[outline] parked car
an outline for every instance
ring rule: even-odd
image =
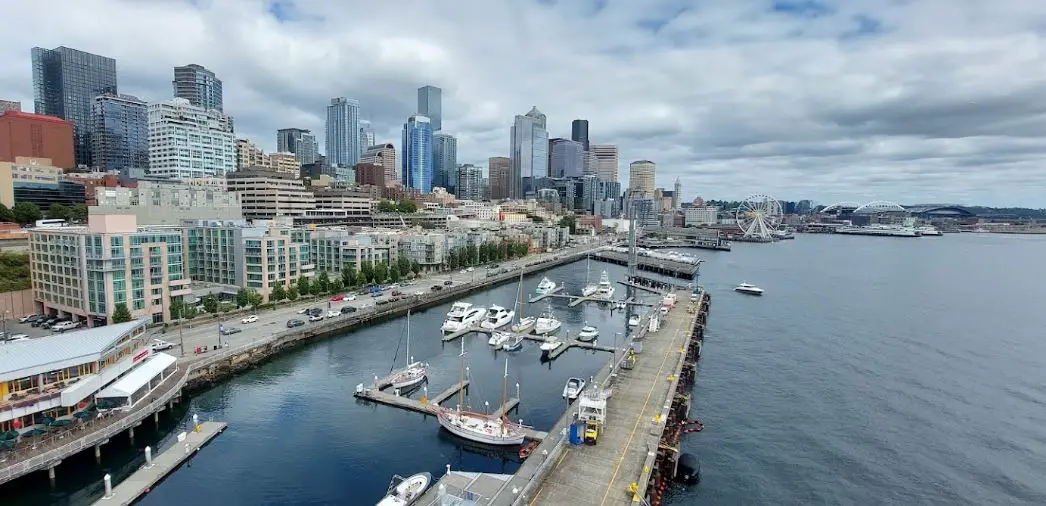
[[[443,284],[447,286],[449,286],[453,284],[453,281],[448,279],[449,280],[445,280]]]
[[[322,314],[313,314],[309,316],[308,320],[312,322],[322,321],[324,318]]]
[[[241,319],[241,324],[246,324],[258,322],[259,319],[257,315],[250,315]]]
[[[432,291],[439,291],[443,289],[443,286],[439,285],[433,285],[431,288]]]
[[[30,320],[35,318],[40,315],[34,314],[30,314],[22,317],[17,320],[21,323],[26,323]]]
[[[350,294],[346,295],[344,300],[347,301],[355,301],[356,299],[356,295],[354,294]]]
[[[468,271],[464,269],[463,269],[459,271],[459,274],[463,274],[463,275],[468,273]]]
[[[52,325],[59,322],[61,320],[58,318],[50,318],[42,323],[40,326],[46,329],[50,329]]]
[[[398,290],[393,290],[391,293],[392,296],[397,296],[402,295],[402,292]]]
[[[163,340],[159,339],[154,339],[149,345],[151,349],[155,352],[168,350],[173,348],[173,344]]]
[[[331,309],[327,311],[327,313],[326,318],[331,318],[342,315],[340,311]]]
[[[288,320],[286,324],[287,328],[292,328],[301,326],[305,325],[305,321],[304,321],[300,319],[290,319],[292,320]]]
[[[303,308],[299,310],[296,312],[299,314],[306,314],[311,310],[308,308]]]
[[[68,330],[72,330],[80,326],[80,322],[68,321],[63,321],[52,325],[51,330],[55,332],[63,332]]]
[[[230,335],[242,332],[242,329],[234,327],[227,327],[223,329],[221,333],[224,335]]]
[[[384,293],[380,291],[376,291],[371,293],[371,297],[376,298],[381,297],[385,294]]]
[[[345,298],[344,296],[339,294],[334,296],[329,299],[332,302],[340,302],[344,300]]]
[[[357,311],[357,308],[353,306],[350,306],[346,305],[348,306],[343,306],[340,311],[341,314],[345,314],[352,313]]]
[[[468,267],[466,270],[466,272],[473,272],[475,270],[474,267]]]
[[[323,312],[322,308],[315,307],[314,308],[310,308],[307,313],[310,316],[322,316]]]
[[[8,344],[6,343],[11,343],[27,341],[31,339],[26,335],[22,334],[21,333],[20,337],[15,337],[13,336],[4,340],[3,343]]]
[[[422,291],[415,291],[414,294],[416,296],[420,296],[424,295],[424,292]]]
[[[383,305],[388,304],[393,301],[390,299],[381,299],[377,301],[374,303],[377,305]]]

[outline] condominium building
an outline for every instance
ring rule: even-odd
[[[457,168],[458,178],[458,186],[456,195],[461,199],[474,200],[482,200],[482,189],[481,185],[482,175],[482,169],[470,164],[465,164]]]
[[[302,277],[311,277],[314,273],[309,246],[309,230],[285,227],[271,223],[249,224],[244,220],[201,220],[186,223],[184,234],[187,247],[187,263],[194,280],[254,289],[267,301],[275,284],[282,283],[285,287]]]
[[[457,139],[452,135],[436,131],[433,135],[432,157],[433,161],[433,187],[442,187],[455,194],[458,188],[457,157]]]
[[[431,191],[433,180],[433,130],[428,117],[420,115],[412,115],[404,125],[402,133],[402,177],[401,182],[404,187],[413,189],[426,194]]]
[[[223,100],[222,81],[211,71],[200,65],[194,64],[174,67],[173,93],[175,97],[187,99],[192,105],[206,109],[215,109],[222,112],[223,106]]]
[[[146,318],[154,322],[169,322],[171,299],[190,294],[189,281],[183,258],[184,243],[180,227],[138,227],[134,215],[89,215],[87,226],[45,228],[31,229],[29,243],[32,289],[41,311],[85,321],[87,326],[106,325],[118,305],[125,305],[133,318]]]
[[[297,128],[286,128],[277,131],[277,152],[292,152],[301,165],[314,163],[319,155],[318,143],[316,137],[310,130]]]
[[[235,141],[236,157],[236,169],[239,170],[254,167],[264,167],[268,165],[265,155],[262,149],[252,142],[246,139],[238,139]]]
[[[399,255],[398,245],[399,235],[394,232],[368,232],[360,233],[338,228],[325,228],[312,231],[309,239],[310,249],[316,272],[338,273],[347,264],[351,264],[359,271],[361,262],[366,261],[374,263],[395,261]]]
[[[355,180],[358,185],[369,185],[382,188],[386,186],[386,177],[385,168],[373,163],[365,162],[360,162],[354,167],[355,175]]]
[[[490,195],[491,200],[501,200],[511,198],[509,181],[512,174],[512,162],[510,158],[506,157],[489,157],[488,164]]]
[[[447,238],[444,233],[434,232],[423,232],[421,233],[405,233],[400,235],[398,242],[399,252],[409,260],[415,262],[424,267],[434,267],[441,266],[445,261],[447,249]]]
[[[102,95],[94,98],[92,105],[91,129],[92,162],[94,169],[102,171],[118,171],[126,178],[133,168],[144,169],[149,168],[149,139],[148,104],[134,96],[126,95]]]
[[[397,161],[397,154],[394,145],[390,143],[368,146],[361,159],[361,163],[370,163],[384,168],[385,172],[385,185],[390,186],[400,186],[400,167]],[[360,182],[357,177],[357,182]]]
[[[178,179],[186,179],[213,176],[221,176],[236,169],[236,151],[229,118],[216,109],[206,109],[191,105],[187,99],[176,98],[168,101],[149,105],[149,169],[151,174]]]
[[[89,214],[93,215],[116,214],[134,214],[139,225],[179,225],[185,220],[215,219],[219,220],[242,219],[243,211],[239,194],[225,190],[225,181],[221,180],[221,186],[205,185],[201,180],[192,180],[199,182],[195,185],[174,183],[161,183],[146,181],[139,181],[137,188],[114,187],[101,187],[95,188],[96,205],[88,208]]]
[[[266,155],[265,165],[271,168],[276,172],[290,174],[299,177],[301,169],[301,164],[293,153],[285,152],[277,152]]]
[[[270,170],[252,168],[229,173],[226,180],[228,191],[239,193],[244,218],[249,220],[270,219],[279,216],[303,216],[307,210],[315,209],[315,199],[313,193],[306,189],[301,180],[290,174],[280,173]]]
[[[361,152],[359,131],[360,125],[359,110],[361,104],[356,100],[339,97],[332,99],[327,108],[326,129],[326,155],[331,166],[352,166],[359,162]]]

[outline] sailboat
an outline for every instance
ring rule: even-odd
[[[559,330],[562,324],[553,314],[551,306],[551,301],[549,301],[547,311],[537,318],[534,328],[534,333],[540,335],[545,335],[553,333]]]
[[[517,292],[516,301],[514,307],[516,315],[520,318],[510,327],[513,333],[522,333],[531,329],[536,323],[536,317],[524,317],[523,314],[522,288],[523,280],[523,270],[521,267],[520,272],[520,277]]]
[[[465,411],[462,408],[464,404],[464,389],[460,389],[458,405],[455,409],[440,406],[437,416],[441,426],[451,433],[462,438],[481,443],[493,445],[519,445],[523,443],[525,438],[525,426],[510,421],[506,416],[496,417],[490,414]],[[506,401],[507,391],[508,363],[506,358],[503,380],[502,397],[502,404]],[[461,363],[461,381],[464,382],[465,357],[464,340],[462,340]]]
[[[405,389],[413,387],[423,382],[427,378],[428,366],[427,364],[414,361],[410,354],[410,312],[408,309],[406,320],[406,353],[407,363],[405,367],[396,371],[392,371],[390,378],[391,386],[397,389]]]
[[[587,297],[592,295],[596,293],[599,287],[596,285],[590,283],[590,257],[588,257],[586,261],[586,286],[582,290],[582,296]]]

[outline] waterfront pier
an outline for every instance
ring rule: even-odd
[[[635,269],[672,277],[691,280],[696,278],[700,262],[691,263],[675,260],[658,258],[642,255],[637,255]],[[629,267],[629,254],[610,250],[601,250],[592,254],[591,259]]]
[[[538,294],[528,299],[528,303],[535,303],[540,301],[546,298],[556,296],[563,290],[563,286],[560,285],[546,293]],[[569,296],[565,295],[559,295],[557,296],[570,298]]]
[[[591,342],[585,342],[570,338],[560,339],[551,335],[536,335],[527,333],[523,334],[515,334],[508,332],[514,336],[538,343],[545,343],[555,339],[561,342],[561,345],[548,353],[547,358],[550,360],[557,358],[571,348],[599,351],[612,352],[618,351],[614,347],[599,344],[595,341]],[[490,335],[495,331],[490,329],[475,326],[459,331],[446,334],[441,338],[444,343],[453,341],[470,333],[477,333],[486,335]]]
[[[600,429],[596,444],[575,446],[569,443],[568,431],[576,416],[574,409],[568,409],[549,432],[550,436],[539,445],[514,475],[488,475],[496,480],[482,480],[479,473],[448,472],[444,489],[458,497],[470,497],[477,503],[497,506],[534,505],[621,505],[644,504],[658,506],[669,483],[676,478],[680,436],[690,408],[689,390],[695,381],[695,365],[700,352],[710,299],[703,291],[690,300],[690,291],[675,289],[677,304],[662,317],[655,331],[641,324],[630,338],[634,342],[643,342],[631,368],[622,368],[624,358],[603,368],[591,383],[598,388],[613,387],[613,396],[608,400],[606,420]],[[417,504],[438,505],[438,483]],[[646,323],[654,316],[652,311],[642,319]],[[484,488],[473,484],[488,483]]]

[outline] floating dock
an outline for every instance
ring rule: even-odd
[[[554,289],[547,293],[536,295],[528,299],[528,303],[534,303],[542,300],[549,297],[554,296],[563,290],[563,286],[558,286],[554,288]]]
[[[93,506],[128,505],[134,503],[151,490],[154,486],[179,467],[215,437],[227,428],[227,423],[221,422],[206,421],[199,424],[199,431],[194,430],[186,433],[184,440],[175,442],[168,448],[152,458],[152,466],[147,464],[112,488],[111,494],[96,501]]]
[[[554,360],[571,348],[575,348],[589,350],[610,352],[612,353],[616,351],[615,347],[598,344],[597,342],[585,342],[574,339],[557,339],[563,344],[547,354],[548,360]],[[492,334],[493,330],[476,326],[457,332],[446,334],[442,337],[442,342],[451,342],[469,333],[478,333],[488,335]],[[540,343],[544,343],[552,340],[552,336],[528,334],[516,334],[505,331],[515,337],[521,337],[527,340]]]

